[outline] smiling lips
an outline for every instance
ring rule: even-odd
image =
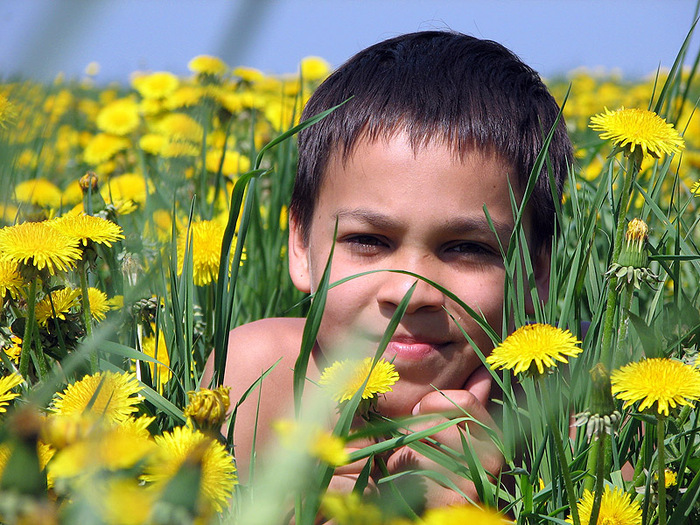
[[[389,343],[385,351],[385,355],[390,359],[395,356],[401,359],[415,361],[424,359],[428,357],[432,354],[441,351],[448,343],[431,342],[423,339],[408,337],[395,337]]]

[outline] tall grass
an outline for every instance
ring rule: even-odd
[[[0,90],[12,106],[0,134],[0,184],[9,190],[0,195],[0,217],[5,225],[65,215],[76,205],[120,224],[126,238],[110,247],[99,245],[85,274],[75,270],[34,280],[39,300],[53,289],[86,283],[124,301],[102,321],[85,324],[79,304],[27,331],[33,353],[20,394],[2,418],[0,460],[0,516],[9,523],[44,511],[62,521],[106,522],[95,488],[116,477],[139,479],[140,464],[115,471],[96,464],[99,482],[90,487],[80,476],[50,476],[48,489],[42,449],[44,416],[29,416],[45,413],[56,393],[96,371],[135,372],[142,389],[138,412],[155,418],[147,430],[155,437],[185,424],[189,392],[223,383],[230,329],[267,316],[300,316],[308,318],[295,370],[294,400],[300,406],[309,356],[317,334],[330,281],[327,272],[312,300],[297,292],[287,274],[285,212],[294,178],[296,155],[293,134],[311,122],[298,123],[299,108],[318,79],[269,78],[239,74],[203,75],[179,82],[198,91],[193,105],[173,105],[167,96],[154,102],[128,86],[101,88],[83,81],[46,86],[23,80],[5,81]],[[473,315],[498,345],[511,329],[533,321],[569,329],[582,341],[583,353],[540,379],[493,372],[499,390],[502,434],[486,429],[507,462],[496,478],[485,471],[469,443],[467,412],[421,433],[406,430],[417,418],[395,421],[381,417],[358,433],[351,432],[359,394],[343,407],[333,433],[351,445],[360,437],[373,437],[377,443],[352,452],[349,459],[366,462],[355,488],[359,495],[368,488],[370,468],[381,468],[383,455],[401,446],[409,446],[453,474],[473,480],[480,504],[501,510],[519,523],[564,523],[587,488],[599,494],[604,485],[618,487],[640,506],[643,522],[676,524],[700,522],[700,470],[696,405],[674,410],[659,423],[655,415],[620,407],[623,420],[610,437],[588,440],[584,427],[571,427],[572,415],[591,410],[601,383],[590,374],[601,358],[607,318],[612,319],[610,369],[651,357],[669,357],[694,364],[700,344],[700,253],[698,249],[698,152],[700,145],[696,60],[688,71],[688,40],[669,71],[660,71],[651,82],[633,82],[581,74],[549,82],[560,101],[578,151],[557,216],[548,297],[538,297],[531,254],[521,220],[528,206],[511,195],[517,227],[502,254],[507,274],[502,329],[499,334],[449,290],[441,289]],[[308,456],[302,442],[253,465],[254,479],[235,488],[230,507],[218,514],[180,495],[195,491],[202,475],[201,460],[189,479],[186,461],[174,477],[185,489],[177,493],[175,480],[155,496],[152,522],[205,520],[239,523],[314,523],[334,469]],[[645,162],[628,193],[624,195],[625,159],[587,127],[589,117],[606,106],[649,107],[685,134],[686,148],[682,155]],[[607,273],[615,256],[617,226],[637,217],[649,223],[650,268],[659,281],[618,295]],[[87,162],[84,150],[99,132],[95,115],[112,100],[129,96],[140,105],[139,124],[124,137],[128,145],[97,163]],[[378,523],[418,520],[421,510],[405,487],[419,485],[423,475],[449,486],[453,483],[442,473],[407,470],[378,481],[384,494]],[[26,333],[29,280],[13,296],[1,281],[0,356],[5,376],[18,369],[8,350]],[[218,274],[209,284],[195,285],[197,249],[189,232],[202,220],[220,221],[223,230]],[[236,408],[242,403],[256,403],[265,373],[233,405],[220,439],[232,456]],[[148,134],[162,134],[172,143],[197,151],[180,157],[150,152],[141,139]],[[172,113],[186,114],[201,127],[197,140],[158,127]],[[448,450],[431,436],[452,425],[464,429],[463,450]],[[148,191],[105,189],[123,173],[136,173]],[[73,199],[70,186],[88,171],[96,171],[99,187]],[[23,182],[48,178],[57,190],[35,189],[30,196],[14,190]],[[663,464],[678,476],[665,491],[657,481],[660,451]],[[297,412],[304,428],[317,424],[314,407]],[[410,291],[387,328],[384,346],[402,316]],[[201,384],[206,360],[213,361],[212,384]],[[225,155],[239,155],[239,171],[226,168]],[[526,314],[526,296],[536,305],[534,317]],[[351,523],[351,516],[335,515],[336,523]],[[547,172],[546,149],[537,166]],[[599,93],[598,106],[590,104],[590,91]],[[218,162],[206,161],[218,150]],[[483,358],[488,349],[474,348]]]

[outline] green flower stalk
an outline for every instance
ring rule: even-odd
[[[557,367],[558,362],[567,363],[567,357],[577,357],[582,351],[579,340],[568,331],[546,324],[535,323],[522,326],[511,334],[490,353],[485,362],[494,368],[513,370],[514,373],[533,378],[540,388],[543,400],[549,398],[545,386],[545,375]],[[546,406],[547,423],[552,434],[555,448],[574,525],[580,525],[576,496],[559,426],[551,406]]]
[[[608,450],[611,444],[607,436],[613,434],[621,418],[620,412],[615,409],[614,401],[612,396],[610,376],[603,363],[598,363],[590,372],[592,382],[591,397],[591,410],[578,415],[575,424],[579,426],[586,425],[586,432],[588,439],[595,439],[589,459],[591,466],[595,467],[595,485],[591,507],[590,520],[591,525],[597,523],[604,491],[604,481],[607,469],[606,460]]]
[[[645,269],[647,261],[645,253],[646,236],[649,229],[633,221],[623,256],[623,239],[625,230],[626,212],[631,201],[633,183],[640,171],[642,162],[647,155],[655,158],[680,152],[684,145],[684,141],[675,129],[662,118],[652,111],[622,108],[616,111],[609,111],[606,107],[605,112],[591,117],[590,128],[600,132],[601,139],[610,139],[614,147],[612,155],[621,151],[628,160],[624,175],[622,188],[618,202],[617,217],[610,271],[619,278],[628,275],[628,286],[636,284],[635,278],[648,277],[643,270],[635,271],[636,265]],[[616,322],[619,323],[618,346],[625,340],[628,320],[627,309],[622,307],[621,319],[616,319],[619,302],[618,290],[610,283],[604,320],[600,356],[600,362],[608,369],[613,368],[613,338]],[[600,472],[598,457],[604,456],[598,448],[603,446],[600,440],[596,440],[588,457],[588,472]],[[586,488],[590,490],[594,478],[588,477],[586,483]],[[631,291],[627,287],[626,304],[631,300]]]

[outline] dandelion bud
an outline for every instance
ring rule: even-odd
[[[576,415],[575,426],[586,426],[586,435],[589,440],[594,436],[599,436],[605,433],[612,434],[615,430],[621,418],[621,414],[615,409],[614,402],[612,395],[610,375],[605,367],[602,363],[599,363],[591,369],[590,373],[592,382],[591,397],[591,409]]]
[[[603,415],[607,415],[612,414],[615,409],[614,401],[612,396],[610,376],[606,368],[602,363],[597,363],[590,371],[592,384],[591,397],[591,408],[593,412]]]
[[[184,414],[195,422],[200,429],[218,430],[223,423],[230,405],[229,392],[231,388],[220,386],[215,390],[203,389],[198,392],[188,392],[189,404],[185,409]]]
[[[623,266],[638,268],[643,268],[647,266],[648,262],[648,253],[646,248],[646,244],[648,237],[648,225],[642,220],[636,218],[629,222],[625,236],[625,242],[620,253],[619,264]]]
[[[84,176],[80,178],[79,183],[80,187],[84,194],[90,191],[93,193],[97,192],[98,188],[98,178],[94,171],[88,171]]]

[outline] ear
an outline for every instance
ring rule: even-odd
[[[295,287],[304,293],[310,293],[311,288],[311,284],[309,262],[309,248],[302,231],[299,222],[294,215],[290,213],[289,218],[289,234],[288,247],[289,269],[290,276]]]
[[[540,301],[547,302],[549,294],[550,271],[551,265],[551,244],[545,244],[539,248],[537,253],[532,262],[535,280],[535,284]],[[526,315],[534,315],[535,311],[530,294],[526,294]]]

